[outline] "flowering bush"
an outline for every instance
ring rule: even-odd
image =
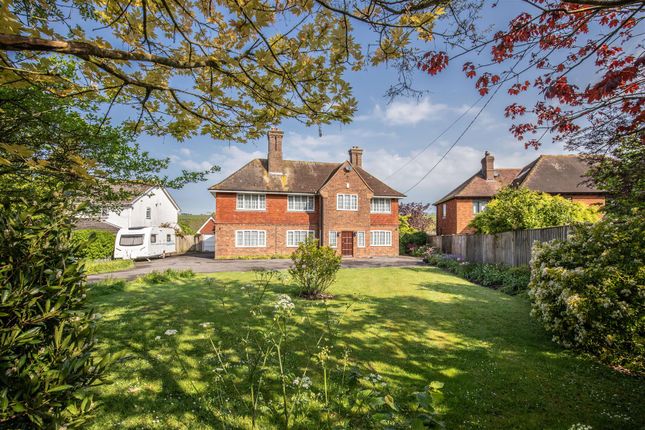
[[[574,348],[596,355],[605,361],[639,370],[644,370],[645,338],[645,267],[642,262],[645,255],[645,224],[637,212],[633,217],[620,220],[609,217],[592,226],[578,226],[568,241],[557,241],[534,245],[531,267],[531,281],[529,285],[529,295],[532,301],[532,314],[541,320],[555,341],[568,348]]]
[[[313,238],[308,238],[299,244],[298,248],[292,255],[293,266],[289,271],[289,273],[299,289],[299,296],[315,299],[325,297],[324,293],[331,285],[335,280],[337,272],[340,268],[341,258],[334,250],[326,246],[319,246],[318,241]]]

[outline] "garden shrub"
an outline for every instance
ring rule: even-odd
[[[486,287],[497,289],[507,294],[512,295],[518,294],[526,291],[530,277],[530,270],[527,266],[511,267],[500,265],[464,262],[457,256],[431,252],[426,254],[424,260],[429,264],[446,270],[470,281]]]
[[[157,271],[155,270],[141,277],[144,282],[151,284],[159,284],[181,279],[190,279],[195,277],[195,274],[192,269],[180,270],[171,269],[167,269],[164,271]]]
[[[35,202],[24,199],[7,199],[0,200],[0,313],[0,428],[77,428],[91,415],[96,405],[85,389],[101,383],[112,358],[97,352],[94,326],[97,315],[86,309],[86,285],[82,265],[77,258],[81,245],[72,238],[71,221],[65,204],[53,199]]]
[[[532,301],[532,314],[542,321],[547,330],[553,334],[553,339],[563,346],[594,354],[604,361],[642,371],[644,367],[645,338],[645,222],[637,211],[634,216],[622,219],[606,218],[594,225],[577,227],[568,241],[556,241],[534,245],[531,267],[531,281],[529,285],[529,295]]]
[[[417,248],[427,244],[428,235],[423,231],[415,228],[410,225],[410,215],[399,215],[399,251],[401,255],[406,254],[413,255]]]
[[[83,258],[90,259],[98,259],[113,258],[116,234],[99,230],[77,230],[73,232],[73,239],[81,244],[79,255]]]
[[[314,238],[308,238],[300,243],[297,249],[292,255],[293,266],[289,269],[289,273],[298,287],[300,296],[310,298],[320,298],[325,297],[324,293],[336,279],[336,275],[341,266],[341,257],[335,253],[336,251],[326,246],[319,246],[318,241]]]

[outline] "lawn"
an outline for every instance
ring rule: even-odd
[[[331,292],[336,296],[328,306],[342,315],[339,335],[332,340],[337,351],[347,349],[352,360],[379,373],[391,386],[411,390],[436,380],[444,383],[444,398],[438,409],[448,429],[487,428],[568,429],[575,423],[590,425],[595,429],[640,429],[645,427],[643,380],[624,375],[584,358],[577,357],[552,343],[549,337],[529,315],[529,304],[525,298],[508,296],[473,284],[433,268],[342,269]],[[137,281],[112,287],[100,286],[90,292],[90,302],[103,316],[98,336],[106,349],[127,351],[127,358],[115,367],[110,377],[114,383],[96,390],[103,405],[91,429],[126,428],[192,429],[223,428],[201,405],[212,386],[217,365],[209,339],[231,340],[240,334],[250,305],[247,285],[255,279],[253,273],[223,273],[157,284]],[[321,303],[294,299],[296,319],[300,329],[291,346],[302,351],[314,350],[323,321],[324,307]],[[290,292],[287,286],[276,284],[271,287],[269,303],[279,294]],[[306,356],[293,356],[291,365],[305,364]],[[168,329],[178,330],[175,336],[164,336]]]
[[[134,262],[131,260],[127,260],[119,259],[115,260],[109,259],[99,259],[95,260],[86,260],[85,265],[85,269],[87,274],[96,274],[107,273],[125,270],[129,269],[134,267]]]

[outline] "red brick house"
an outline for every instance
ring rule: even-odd
[[[283,132],[273,128],[268,135],[268,159],[254,159],[219,183],[209,188],[215,199],[214,229],[216,258],[292,253],[300,242],[308,236],[316,237],[322,244],[336,249],[339,254],[348,257],[395,256],[399,251],[398,222],[399,199],[406,197],[361,168],[363,149],[352,147],[349,151],[349,161],[336,163],[284,160],[282,156]]]
[[[493,156],[486,152],[479,171],[434,204],[436,208],[437,235],[473,233],[467,226],[477,213],[484,209],[488,201],[502,188],[509,185],[518,187],[522,186],[530,189],[564,197],[588,205],[605,205],[605,193],[585,183],[588,165],[580,155],[542,155],[532,162],[522,168],[495,168]]]

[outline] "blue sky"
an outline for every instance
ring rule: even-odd
[[[317,127],[308,128],[295,121],[285,121],[279,126],[284,132],[284,156],[288,159],[341,162],[347,158],[347,149],[356,144],[364,149],[363,163],[366,169],[398,190],[405,192],[420,179],[446,152],[479,109],[481,102],[444,135],[420,155],[421,150],[440,134],[479,98],[472,81],[464,77],[461,69],[464,59],[459,59],[440,75],[432,77],[419,72],[414,77],[415,87],[428,92],[422,98],[399,98],[389,103],[384,94],[397,77],[397,70],[383,66],[356,73],[350,71],[346,77],[352,86],[358,102],[358,110],[353,122],[348,125],[331,124],[322,127],[322,138]],[[434,202],[478,170],[484,151],[489,150],[495,157],[495,165],[501,167],[521,167],[542,154],[564,153],[563,146],[546,140],[538,151],[532,149],[526,150],[521,142],[517,142],[508,130],[510,123],[503,115],[504,107],[514,101],[531,102],[509,97],[501,90],[469,130],[438,166],[419,185],[407,192],[408,197],[404,201]],[[223,179],[252,159],[266,157],[266,138],[248,144],[231,144],[212,140],[207,137],[199,137],[180,143],[169,137],[163,138],[140,136],[141,147],[159,157],[170,157],[172,161],[168,173],[172,175],[182,169],[205,169],[214,164],[221,167],[221,171],[210,175],[207,182],[188,185],[182,189],[170,191],[185,213],[210,213],[215,204],[207,188]],[[497,9],[482,21],[487,24],[506,25],[510,16],[518,12],[511,7]],[[503,5],[518,5],[509,1]]]

